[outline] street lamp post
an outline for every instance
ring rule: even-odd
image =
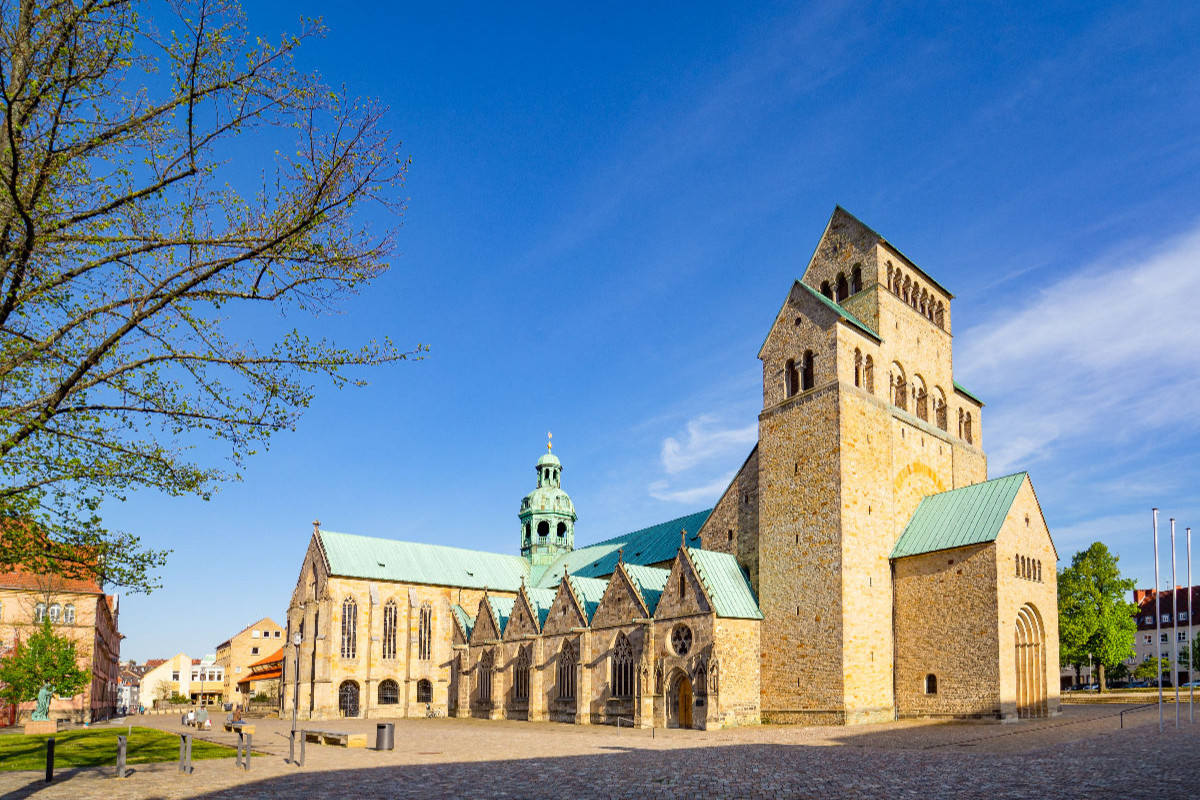
[[[293,708],[290,740],[289,761],[295,765],[295,737],[297,725],[297,717],[299,694],[299,648],[302,640],[301,635],[298,631],[293,635],[293,642],[295,649],[295,670],[293,675],[294,687]]]

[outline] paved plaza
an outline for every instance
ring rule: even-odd
[[[396,721],[395,751],[352,750],[309,744],[304,768],[286,764],[288,721],[258,721],[251,771],[239,770],[232,759],[196,762],[193,775],[180,775],[175,764],[137,765],[129,778],[117,782],[113,769],[60,770],[53,784],[46,785],[40,772],[0,772],[0,800],[36,799],[107,800],[114,798],[444,798],[794,798],[1103,798],[1107,800],[1192,798],[1200,795],[1200,722],[1189,726],[1184,705],[1182,728],[1175,730],[1173,707],[1167,706],[1167,732],[1160,736],[1156,708],[1128,712],[1123,730],[1117,713],[1128,706],[1068,706],[1060,718],[1012,725],[903,722],[846,728],[759,726],[719,731],[619,731],[613,728],[446,719]],[[323,728],[369,733],[373,744],[376,719],[312,723]],[[134,724],[180,732],[178,716],[130,718]],[[236,737],[218,730],[196,736],[230,744]]]

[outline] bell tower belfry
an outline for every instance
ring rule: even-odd
[[[552,442],[548,440],[547,451],[536,463],[537,481],[536,488],[522,499],[519,515],[521,526],[521,555],[529,560],[534,567],[546,567],[562,554],[573,551],[574,525],[577,518],[570,496],[561,488],[562,463],[552,452]]]

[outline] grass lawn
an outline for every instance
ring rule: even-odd
[[[55,735],[55,768],[115,766],[117,757],[117,736],[125,733],[129,729],[114,728],[106,730],[85,730],[62,732]],[[153,729],[134,727],[129,738],[126,763],[137,764],[178,761],[180,736]],[[21,734],[0,734],[0,771],[41,770],[45,768],[46,743],[48,735],[28,736]],[[235,749],[193,739],[192,756],[194,760],[234,757]]]

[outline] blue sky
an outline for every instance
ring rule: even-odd
[[[139,494],[106,509],[106,519],[174,552],[158,593],[122,598],[123,658],[201,655],[264,614],[281,621],[316,517],[327,529],[516,553],[518,500],[533,487],[533,467],[551,430],[578,513],[577,542],[585,543],[710,506],[753,444],[762,391],[757,349],[792,280],[799,277],[836,203],[862,218],[955,294],[955,376],[986,401],[983,434],[992,476],[1029,469],[1059,551],[1061,565],[1094,540],[1106,541],[1140,585],[1152,585],[1150,507],[1200,529],[1197,393],[1200,385],[1200,66],[1200,7],[1187,3],[919,4],[792,3],[543,5],[256,2],[247,4],[251,29],[267,37],[296,28],[299,15],[324,16],[329,35],[303,48],[300,65],[390,106],[389,125],[413,160],[393,270],[333,316],[298,321],[347,345],[377,335],[433,347],[427,360],[372,372],[366,389],[323,389],[295,432],[281,435],[211,502]]]

